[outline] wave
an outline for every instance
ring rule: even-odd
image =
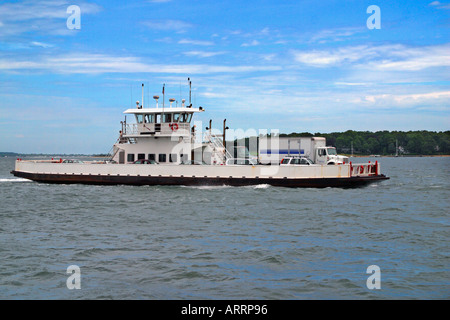
[[[271,185],[267,184],[260,184],[256,185],[250,186],[251,188],[256,189],[267,189],[271,187]]]
[[[1,177],[0,182],[31,182],[31,180],[23,178],[2,178]]]
[[[207,190],[210,189],[218,189],[229,188],[233,188],[233,186],[225,185],[205,185],[191,186],[187,186],[181,185],[180,187],[184,188],[201,189]]]

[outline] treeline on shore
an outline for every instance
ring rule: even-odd
[[[338,153],[346,154],[365,155],[377,154],[378,155],[450,155],[450,131],[437,132],[429,131],[380,131],[374,132],[349,130],[344,132],[322,133],[313,133],[304,132],[300,133],[280,134],[279,137],[303,137],[307,136],[326,137],[327,145],[336,147]]]

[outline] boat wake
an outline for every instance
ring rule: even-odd
[[[183,186],[183,185],[180,187],[184,188],[199,189],[203,190],[207,190],[211,189],[211,190],[215,189],[232,188],[233,188],[233,186],[227,185],[218,185],[210,186],[206,185],[194,186]]]
[[[2,178],[1,180],[0,178],[0,182],[31,182],[31,180],[23,178]]]
[[[267,189],[271,187],[269,184],[258,184],[260,185],[246,186],[253,189]]]

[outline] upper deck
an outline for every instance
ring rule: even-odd
[[[162,136],[171,136],[176,133],[179,136],[189,136],[191,128],[190,124],[194,113],[197,113],[205,111],[202,107],[195,108],[191,107],[167,107],[145,108],[139,107],[125,110],[123,114],[130,114],[134,115],[136,123],[134,124],[129,124],[125,123],[122,131],[123,133],[123,137],[133,138],[140,137],[151,137],[155,135]]]

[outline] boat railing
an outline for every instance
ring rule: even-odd
[[[124,135],[135,135],[139,134],[139,132],[137,124],[126,124],[124,127]]]
[[[378,162],[378,161],[372,163],[369,161],[368,163],[364,163],[352,164],[350,161],[350,175],[351,177],[366,176],[377,176],[380,171],[380,166]]]
[[[18,157],[17,161],[28,163],[57,163],[66,164],[64,161],[66,159],[60,158],[57,159],[53,158],[50,160],[41,159],[35,160],[26,160],[19,158]],[[112,163],[110,159],[100,159],[98,160],[83,160],[78,162],[74,162],[66,163],[69,164],[101,164]]]
[[[129,124],[124,125],[124,136],[140,135],[141,133],[146,134],[150,133],[157,134],[155,133],[166,135],[170,135],[176,133],[184,135],[189,133],[190,127],[190,123],[180,123],[175,122],[171,123],[159,123]]]
[[[233,157],[229,151],[226,148],[223,143],[223,135],[221,134],[216,135],[209,132],[205,132],[203,135],[203,141],[212,145],[215,152],[221,153],[222,158],[225,157],[224,161]]]

